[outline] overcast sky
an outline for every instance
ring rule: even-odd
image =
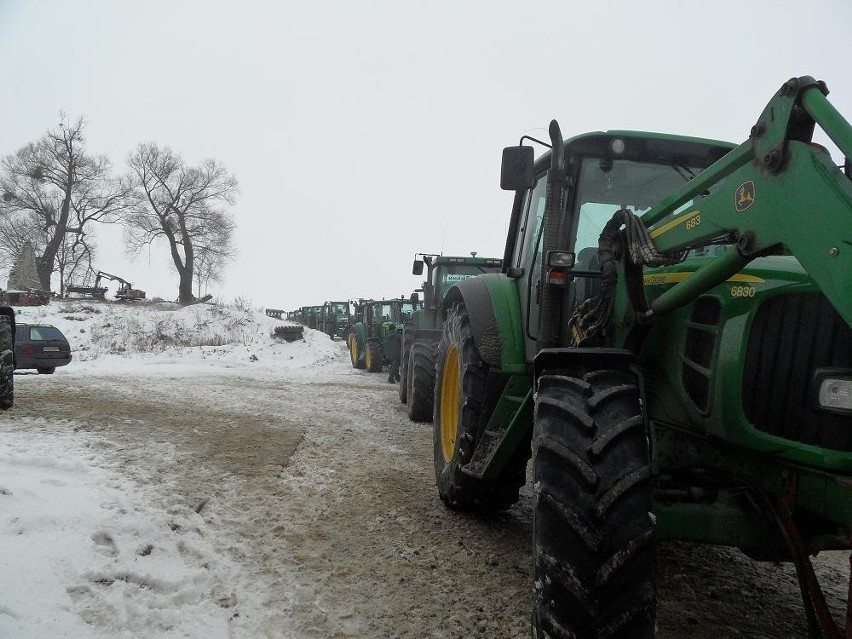
[[[512,195],[499,190],[500,152],[525,133],[543,138],[550,118],[557,118],[566,137],[591,130],[624,129],[652,130],[741,142],[776,89],[789,77],[809,74],[828,82],[832,104],[852,119],[852,73],[850,67],[852,4],[849,0],[585,1],[291,1],[147,0],[143,2],[76,0],[0,0],[0,155],[10,154],[58,123],[60,109],[73,118],[85,116],[88,151],[106,154],[122,172],[127,154],[141,142],[153,141],[179,151],[190,164],[214,156],[239,178],[240,192],[235,208],[239,252],[216,296],[226,302],[240,296],[259,306],[290,309],[331,299],[408,295],[420,282],[409,270],[415,252],[502,256]],[[177,298],[177,278],[162,247],[134,261],[124,256],[120,228],[100,229],[97,268],[123,276],[153,296]]]

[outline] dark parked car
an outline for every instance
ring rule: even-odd
[[[16,327],[14,352],[16,369],[35,369],[41,374],[52,374],[56,367],[67,365],[72,358],[68,341],[58,328],[51,325],[34,325],[17,323]]]

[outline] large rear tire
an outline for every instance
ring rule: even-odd
[[[440,498],[448,508],[459,510],[499,510],[509,507],[518,500],[519,490],[525,480],[525,471],[529,448],[520,450],[499,479],[487,482],[464,473],[462,468],[471,458],[488,418],[483,408],[488,376],[488,366],[481,359],[475,344],[467,313],[463,305],[457,303],[449,312],[438,348],[434,392],[433,417],[433,445],[436,482]]]
[[[405,405],[408,400],[408,370],[410,351],[413,344],[413,326],[410,319],[404,324],[401,349],[400,374],[400,379],[398,391],[400,402]]]
[[[0,410],[7,410],[13,406],[14,386],[14,371],[13,354],[11,349],[0,353]]]
[[[410,420],[416,422],[431,422],[433,418],[433,413],[435,378],[435,361],[436,357],[434,345],[420,343],[414,345],[410,353],[407,372],[408,396],[407,413]]]
[[[349,333],[347,341],[349,348],[351,364],[356,369],[363,369],[365,366],[365,353],[363,345],[357,334],[354,331]]]
[[[381,343],[377,340],[371,339],[367,341],[365,352],[365,360],[364,362],[368,372],[381,372],[383,365],[383,351]]]
[[[656,549],[649,448],[635,377],[627,371],[544,373],[538,380],[534,433],[534,469],[536,490],[534,520],[535,589],[532,633],[538,638],[583,639],[649,639],[655,636],[656,591]]]

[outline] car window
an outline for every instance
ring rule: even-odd
[[[55,327],[34,326],[30,328],[30,340],[35,341],[62,340],[65,339],[62,333]]]

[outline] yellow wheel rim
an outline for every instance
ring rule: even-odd
[[[357,363],[359,358],[357,338],[353,335],[350,335],[349,340],[351,359],[353,364]]]
[[[452,345],[445,356],[441,386],[440,417],[440,434],[442,451],[445,463],[449,463],[452,459],[455,451],[459,420],[459,402],[460,396],[459,373],[459,357],[457,348]]]
[[[372,353],[370,348],[367,348],[365,354],[365,362],[366,366],[368,369],[372,369],[373,363]]]

